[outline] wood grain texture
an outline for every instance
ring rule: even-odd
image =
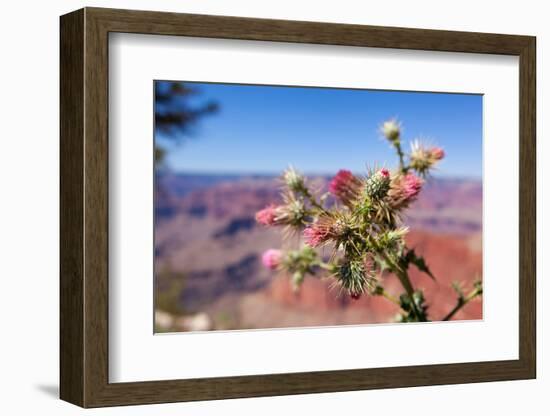
[[[85,103],[84,154],[85,165],[84,176],[85,193],[84,198],[84,232],[85,236],[84,277],[85,300],[84,307],[85,316],[84,329],[86,336],[84,354],[86,369],[84,380],[85,407],[97,401],[108,380],[108,204],[108,32],[102,29],[101,23],[85,10],[85,46],[84,56],[86,64],[84,68],[85,89],[84,96]]]
[[[536,197],[535,192],[535,37],[457,32],[258,19],[90,8],[86,8],[61,17],[61,329],[61,398],[84,407],[90,407],[327,392],[535,378],[536,373],[535,294]],[[355,46],[514,55],[520,58],[520,275],[520,339],[518,360],[351,370],[127,383],[108,383],[108,36],[108,32],[115,32]]]
[[[519,231],[520,235],[519,272],[520,279],[519,286],[519,305],[520,315],[519,319],[520,359],[528,370],[532,378],[536,378],[536,41],[533,37],[528,45],[523,49],[520,55],[520,101],[519,105],[520,123],[520,142],[519,146],[520,164],[519,198],[520,203],[519,212]]]
[[[80,10],[63,18],[60,23],[61,34],[60,39],[60,112],[61,116],[60,125],[60,312],[60,398],[79,405],[84,405],[83,379],[86,372],[82,353],[84,346],[84,318],[83,257],[84,253],[83,202],[84,195],[83,178],[84,161],[83,154],[84,120],[84,80],[83,76],[84,62],[84,12]]]

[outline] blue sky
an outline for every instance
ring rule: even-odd
[[[278,174],[290,164],[306,174],[334,174],[338,169],[345,168],[359,173],[374,164],[392,167],[396,162],[395,154],[379,132],[379,125],[388,118],[397,117],[403,124],[402,144],[408,151],[410,140],[422,138],[445,149],[446,157],[435,174],[439,176],[468,177],[480,178],[482,173],[482,96],[477,95],[317,88],[194,83],[187,83],[201,92],[191,99],[196,104],[214,100],[220,105],[220,112],[201,118],[194,135],[179,145],[168,147],[167,162],[174,171],[194,173],[239,173]]]

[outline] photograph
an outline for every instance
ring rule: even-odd
[[[478,320],[483,319],[482,297],[483,95],[475,94],[195,82],[154,80],[154,235],[155,333],[261,329]]]

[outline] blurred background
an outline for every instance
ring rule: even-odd
[[[437,281],[412,269],[412,282],[425,291],[431,320],[441,319],[455,305],[456,295],[451,286],[452,281],[459,281],[467,288],[482,275],[482,97],[478,95],[245,85],[155,81],[155,327],[157,332],[221,330],[375,323],[392,322],[398,311],[397,307],[383,298],[365,297],[355,301],[330,288],[330,281],[308,278],[296,294],[287,277],[262,268],[260,256],[265,249],[281,246],[281,230],[261,228],[254,220],[255,213],[270,203],[279,201],[279,176],[290,164],[306,175],[315,189],[325,193],[329,179],[342,167],[363,175],[370,165],[394,167],[396,159],[393,151],[378,132],[378,126],[386,119],[396,117],[403,122],[403,145],[408,150],[408,142],[418,138],[445,149],[446,157],[424,188],[419,199],[406,213],[405,222],[412,228],[406,242],[425,258]],[[454,316],[460,320],[482,318],[482,302],[476,299]],[[399,282],[390,275],[384,283],[390,293],[401,294]]]

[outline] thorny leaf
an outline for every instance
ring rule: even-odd
[[[416,255],[414,249],[407,251],[406,259],[407,263],[407,264],[411,263],[415,265],[420,271],[426,273],[431,279],[435,281],[436,279],[435,277],[430,270],[427,265],[424,258],[421,256]]]

